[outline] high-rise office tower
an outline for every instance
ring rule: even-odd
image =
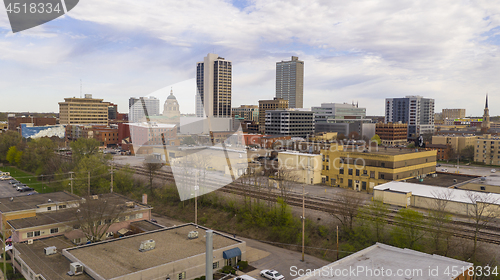
[[[209,53],[204,59],[204,61],[197,63],[197,73],[196,78],[197,84],[196,107],[196,111],[197,117],[208,117],[231,118],[231,99],[232,77],[232,63],[217,55]]]
[[[149,116],[160,116],[160,100],[155,97],[143,97],[137,98],[131,97],[129,100],[129,122],[141,122],[146,121]]]
[[[276,63],[276,97],[284,99],[289,101],[289,108],[303,108],[303,92],[304,70],[304,62],[299,60],[297,56],[292,56],[290,61],[282,61]]]
[[[403,98],[387,98],[385,101],[385,123],[395,123],[399,122],[408,124],[408,138],[414,139],[420,135],[434,132],[434,99],[424,98],[421,96],[407,96]]]

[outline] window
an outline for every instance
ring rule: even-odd
[[[81,242],[81,238],[75,238],[77,239],[73,239],[73,243],[76,244],[80,244]]]
[[[342,168],[339,169],[339,174],[344,174],[344,169]]]
[[[379,179],[384,179],[385,175],[381,173],[379,173]]]
[[[366,190],[366,187],[367,185],[365,181],[362,181],[362,190]]]
[[[382,162],[381,165],[381,167],[385,167],[385,162]]]
[[[358,169],[356,169],[356,176],[360,176],[360,170]]]
[[[348,175],[353,175],[353,170],[354,169],[350,168],[348,170]]]
[[[50,228],[50,233],[53,234],[58,233],[58,228],[52,228],[51,230]]]
[[[214,262],[213,265],[213,269],[215,269],[219,268],[219,262]]]
[[[47,207],[47,211],[51,211],[51,207]]]
[[[186,277],[186,272],[181,272],[183,273],[180,273],[177,275],[177,279],[179,280],[187,278]]]
[[[63,209],[67,207],[66,205],[59,205],[59,209]]]
[[[367,170],[363,170],[363,175],[367,175]]]
[[[327,164],[326,169],[327,170],[329,170],[329,166]]]
[[[352,180],[350,179],[348,179],[348,187],[352,187]]]
[[[33,237],[33,232],[28,232],[27,235],[28,239],[29,238]]]
[[[375,178],[375,171],[370,171],[370,178]]]
[[[481,186],[480,189],[484,191],[485,190],[485,186]]]

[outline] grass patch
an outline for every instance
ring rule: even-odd
[[[39,193],[44,193],[53,192],[54,188],[44,183],[42,183],[42,181],[37,179],[37,176],[34,175],[21,170],[16,167],[9,166],[5,166],[0,168],[1,171],[6,172],[10,172],[11,176],[22,183],[26,184],[28,186],[33,188]]]

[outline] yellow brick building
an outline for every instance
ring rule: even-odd
[[[491,165],[500,165],[500,138],[496,137],[492,137],[491,135],[487,134],[481,138],[477,138],[474,144],[474,162],[480,162]]]
[[[108,106],[111,104],[108,102],[103,102],[103,99],[94,99],[90,94],[86,94],[84,98],[65,98],[65,102],[59,102],[59,114],[60,124],[68,125],[71,124],[99,124],[108,125]]]
[[[478,136],[467,135],[463,136],[462,135],[458,136],[443,136],[435,135],[437,136],[432,136],[432,144],[439,144],[450,145],[455,153],[457,153],[461,151],[466,147],[468,146],[472,146],[476,145],[476,141],[478,137]]]
[[[364,151],[360,148],[354,148],[338,146],[338,149],[322,150],[323,170],[322,169],[323,181],[327,185],[353,189],[360,191],[372,192],[374,186],[394,180],[402,180],[436,172],[436,151],[429,151],[410,149],[388,148],[365,150]]]

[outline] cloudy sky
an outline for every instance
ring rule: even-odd
[[[366,0],[348,1],[326,0],[225,0],[140,0],[81,0],[79,4],[65,16],[35,28],[12,34],[5,7],[0,9],[0,111],[58,112],[58,105],[65,97],[80,96],[80,78],[83,82],[83,92],[119,105],[119,111],[126,112],[130,96],[157,95],[163,103],[171,86],[179,101],[182,113],[194,113],[195,66],[208,52],[216,53],[233,62],[233,108],[242,104],[257,104],[259,99],[271,99],[275,91],[275,62],[297,56],[305,62],[304,107],[316,106],[323,102],[344,102],[359,101],[360,106],[367,107],[367,115],[383,115],[384,98],[420,95],[436,99],[436,111],[446,108],[467,108],[467,115],[482,115],[485,93],[490,94],[490,115],[500,115],[500,81],[500,5],[498,1],[430,0]]]

